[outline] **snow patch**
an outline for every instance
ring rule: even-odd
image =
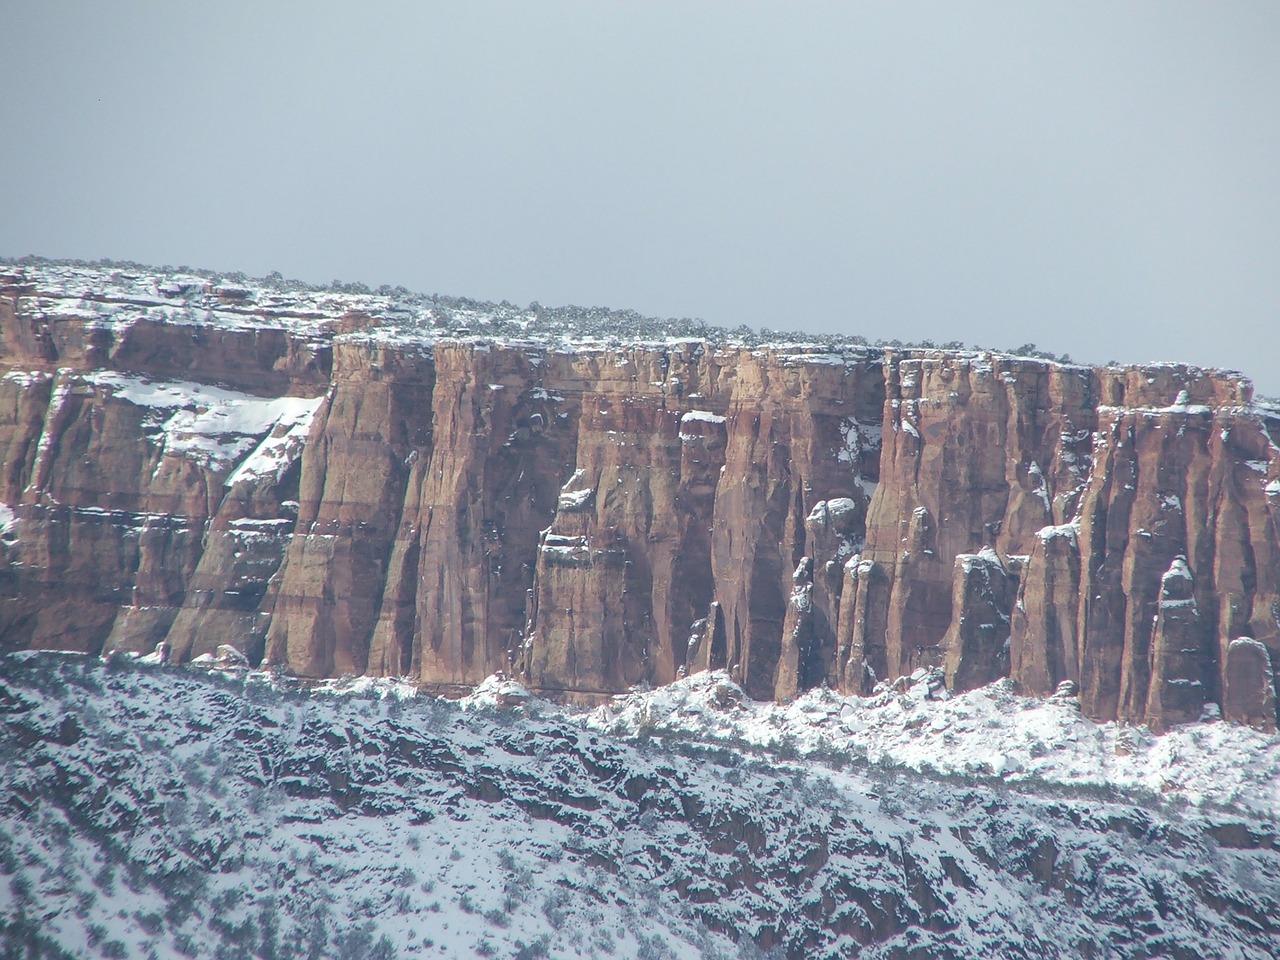
[[[1080,530],[1078,520],[1070,523],[1058,525],[1049,525],[1041,528],[1036,534],[1043,544],[1057,538],[1069,539],[1073,544],[1077,543]]]
[[[839,524],[857,512],[858,506],[851,498],[833,498],[829,500],[817,501],[806,519],[806,523],[819,524]]]
[[[155,380],[108,371],[93,371],[74,378],[137,406],[153,409],[163,420],[157,424],[157,435],[162,441],[165,453],[192,459],[216,469],[227,469],[253,453],[228,482],[279,474],[299,454],[313,418],[323,398],[280,397],[264,398],[196,382]]]
[[[761,747],[794,744],[800,755],[829,756],[852,751],[874,762],[886,762],[944,774],[983,773],[1011,781],[1046,782],[1071,786],[1147,790],[1196,804],[1222,805],[1280,816],[1280,737],[1236,725],[1211,722],[1180,725],[1157,737],[1143,731],[1128,754],[1118,755],[1114,747],[1118,735],[1136,729],[1085,719],[1072,696],[1043,699],[1019,697],[1008,680],[944,699],[930,699],[928,678],[923,673],[901,692],[886,688],[869,697],[841,696],[826,688],[811,690],[789,705],[755,702],[738,695],[731,711],[714,706],[711,690],[733,684],[726,672],[703,672],[652,691],[616,697],[610,705],[581,716],[586,726],[597,729],[636,728],[641,715],[649,717],[650,729],[713,742],[740,742]],[[1245,639],[1233,643],[1259,643]]]
[[[959,554],[956,558],[957,563],[965,573],[972,573],[980,566],[993,566],[1001,570],[1005,568],[1002,560],[991,546],[983,546],[977,554]]]
[[[681,418],[681,423],[690,422],[702,422],[714,424],[723,424],[727,421],[725,416],[712,413],[713,412],[698,410],[693,410],[683,414]]]

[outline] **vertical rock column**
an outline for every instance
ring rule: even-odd
[[[420,348],[406,349],[353,337],[335,341],[333,386],[302,457],[298,523],[283,565],[266,643],[267,662],[284,664],[300,675],[317,677],[366,672],[371,639],[380,608],[391,547],[398,525],[412,453],[429,442],[431,418],[431,393],[435,378],[431,354]]]
[[[785,656],[797,664],[799,690],[816,684],[835,668],[837,623],[832,622],[838,603],[826,584],[841,582],[827,572],[832,538],[818,523],[813,541],[805,523],[820,502],[845,499],[857,502],[856,519],[864,515],[863,465],[850,438],[882,401],[882,367],[865,357],[741,351],[728,414],[729,429],[725,468],[716,495],[712,554],[715,594],[723,613],[728,664],[751,697],[773,698],[779,660]],[[814,585],[813,629],[802,634],[813,649],[785,650],[800,637],[785,638],[784,623],[793,589],[792,574],[803,557],[812,556],[824,583]],[[861,529],[855,529],[850,539],[861,541]]]
[[[880,482],[867,518],[867,546],[858,560],[847,565],[841,616],[841,688],[863,691],[871,681],[908,674],[920,665],[942,665],[944,637],[960,638],[955,596],[964,596],[964,568],[955,567],[957,557],[993,547],[1001,558],[1030,554],[1037,531],[1071,511],[1085,472],[1081,463],[1082,443],[1092,422],[1089,380],[1085,369],[1053,368],[1042,361],[917,351],[886,355],[886,388]]]
[[[799,691],[822,681],[834,659],[841,562],[861,543],[865,510],[863,447],[857,426],[884,402],[879,365],[863,356],[737,349],[716,351],[692,341],[662,350],[638,348],[581,356],[581,416],[575,468],[561,491],[556,516],[539,547],[527,673],[535,687],[602,693],[640,682],[667,683],[682,670],[727,665],[754,697],[773,698],[780,657],[789,656],[795,668],[787,686]],[[803,648],[784,652],[783,633],[792,572],[803,555],[815,558],[812,629],[803,630]]]
[[[1251,638],[1237,638],[1229,644],[1225,664],[1224,695],[1224,715],[1227,720],[1252,726],[1265,732],[1274,733],[1277,727],[1276,695],[1273,661],[1267,646]]]
[[[1276,725],[1274,688],[1246,677],[1261,678],[1280,657],[1280,444],[1280,415],[1254,412],[1240,415],[1219,415],[1211,440],[1214,463],[1210,481],[1212,511],[1216,518],[1214,531],[1213,598],[1217,604],[1214,628],[1215,652],[1223,671],[1223,711],[1226,718],[1271,730]],[[1205,616],[1214,617],[1206,607]]]
[[[837,497],[816,502],[805,519],[806,550],[814,560],[811,578],[812,624],[808,652],[800,662],[798,681],[804,690],[825,682],[834,687],[839,684],[839,663],[843,662],[838,652],[841,602],[845,576],[845,564],[861,550],[864,542],[867,496],[861,491],[858,497]],[[863,448],[859,440],[860,428],[852,417],[842,427],[851,443],[839,454],[852,453],[847,462],[861,475],[862,456],[874,457],[878,451]],[[790,634],[784,629],[784,644]],[[863,476],[858,476],[859,485],[863,484]],[[868,487],[875,482],[867,480]]]
[[[1172,664],[1169,648],[1158,652],[1152,647],[1160,612],[1163,577],[1181,556],[1194,585],[1198,610],[1214,603],[1207,575],[1213,563],[1213,522],[1208,510],[1209,445],[1215,422],[1208,405],[1189,403],[1183,391],[1181,401],[1168,407],[1101,407],[1093,476],[1081,504],[1081,702],[1086,714],[1098,718],[1145,722],[1150,707],[1160,709],[1167,691],[1151,691],[1153,663],[1158,660],[1177,675],[1185,668]],[[1172,706],[1181,696],[1169,700],[1175,714],[1189,709],[1199,716],[1199,706]],[[1196,688],[1203,699],[1217,684],[1210,678],[1210,685]],[[1210,659],[1203,677],[1213,678],[1217,672]],[[1195,627],[1185,623],[1178,631],[1199,630],[1198,614]],[[1192,643],[1189,635],[1177,642]]]
[[[711,574],[711,549],[715,494],[725,460],[727,437],[725,417],[707,412],[691,411],[681,415],[679,433],[681,445],[680,484],[672,518],[679,526],[678,548],[668,554],[669,574],[658,579],[665,597],[663,630],[669,638],[670,652],[661,651],[663,675],[712,667],[720,669],[726,668],[722,612],[713,600],[714,586]],[[702,650],[689,646],[696,634],[706,642]],[[698,634],[699,621],[705,624]]]
[[[809,557],[802,557],[792,576],[793,586],[784,618],[780,654],[774,682],[774,698],[780,701],[794,698],[803,691],[802,678],[805,658],[810,655],[814,641],[813,560]]]
[[[1010,623],[1010,675],[1025,693],[1045,697],[1052,695],[1063,680],[1080,683],[1080,655],[1077,617],[1080,604],[1080,572],[1079,529],[1074,523],[1046,527],[1039,531],[1023,571]]]
[[[1144,719],[1154,729],[1167,729],[1170,725],[1197,720],[1208,697],[1207,687],[1216,673],[1208,643],[1207,623],[1203,621],[1195,596],[1194,579],[1184,556],[1177,556],[1162,577],[1150,655],[1151,678]]]
[[[886,644],[886,630],[890,584],[884,569],[874,561],[855,554],[844,566],[844,583],[841,595],[838,625],[837,673],[839,690],[858,695],[869,695],[877,682],[890,677]]]
[[[472,686],[493,671],[510,669],[520,650],[539,534],[552,521],[559,488],[575,454],[578,413],[576,399],[562,395],[557,385],[563,372],[561,357],[539,351],[469,343],[441,343],[435,349],[435,377],[430,435],[408,455],[412,463],[402,516],[391,555],[387,585],[374,638],[370,672],[409,675],[435,688]]]
[[[956,575],[952,605],[957,614],[941,644],[943,664],[947,686],[957,692],[973,689],[1008,675],[1010,614],[1018,583],[1017,577],[1010,572],[993,549],[987,548],[977,554],[961,554],[956,559]]]
[[[628,348],[580,355],[573,364],[576,384],[581,400],[575,466],[559,493],[555,520],[543,534],[537,553],[534,614],[528,639],[528,675],[535,686],[581,693],[609,692],[640,682],[668,683],[685,663],[692,620],[704,614],[711,599],[707,529],[725,442],[723,404],[718,387],[719,365],[707,358],[702,344],[691,342],[672,349]]]

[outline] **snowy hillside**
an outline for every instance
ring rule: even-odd
[[[1027,789],[1055,788],[1114,791],[1120,795],[1274,817],[1280,814],[1280,737],[1221,722],[1210,712],[1202,723],[1181,725],[1158,737],[1144,727],[1092,722],[1081,716],[1075,696],[1061,695],[1046,699],[1015,696],[1008,680],[957,696],[948,695],[939,672],[918,671],[912,683],[898,682],[902,692],[886,691],[870,697],[842,697],[826,689],[812,690],[788,706],[747,700],[722,673],[702,673],[660,689],[619,698],[584,718],[589,728],[631,735],[639,731],[768,750],[834,762],[887,762],[943,776],[969,775]]]
[[[940,703],[909,695],[858,701],[814,693],[787,709],[748,704],[723,676],[704,675],[589,712],[571,712],[530,698],[516,684],[494,680],[458,704],[426,697],[395,681],[338,681],[305,693],[263,674],[224,674],[44,653],[0,659],[0,938],[5,956],[666,957],[1271,957],[1280,943],[1280,854],[1275,827],[1277,740],[1234,729],[1232,753],[1219,749],[1219,723],[1192,725],[1172,739],[1087,724],[1066,701],[1031,706],[995,688]]]

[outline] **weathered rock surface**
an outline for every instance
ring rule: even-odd
[[[1252,638],[1238,638],[1228,645],[1224,683],[1224,713],[1227,719],[1246,724],[1268,732],[1276,731],[1276,702],[1273,660],[1267,647]]]
[[[1280,411],[1253,401],[1245,378],[1179,366],[1095,369],[997,354],[821,345],[747,345],[726,333],[653,343],[513,339],[548,322],[540,308],[257,288],[101,269],[12,266],[0,270],[0,646],[148,652],[162,641],[179,663],[228,645],[302,675],[407,675],[438,689],[463,689],[502,669],[539,691],[594,697],[708,668],[726,668],[756,698],[788,698],[823,683],[855,693],[923,668],[941,669],[955,690],[1007,676],[1042,697],[1073,681],[1087,715],[1163,726],[1196,718],[1213,702],[1233,721],[1275,726],[1273,661],[1280,652]]]
[[[1024,567],[1017,600],[1012,611],[1010,629],[1010,671],[1027,693],[1040,696],[1051,696],[1064,682],[1079,686],[1079,633],[1077,624],[1080,590],[1079,530],[1076,524],[1044,527],[1033,540],[1031,552]]]
[[[1010,626],[1010,612],[1017,590],[1017,579],[992,548],[985,548],[977,554],[962,554],[957,556],[952,606],[956,614],[942,642],[943,664],[948,688],[957,691],[974,689],[1009,675],[1008,641]]]

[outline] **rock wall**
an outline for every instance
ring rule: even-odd
[[[306,675],[408,675],[437,690],[468,688],[498,669],[518,673],[535,689],[575,697],[599,696],[709,668],[729,668],[753,697],[786,699],[823,682],[852,693],[935,666],[957,690],[1008,677],[1038,696],[1073,680],[1088,715],[1161,726],[1196,719],[1213,703],[1231,720],[1275,729],[1274,659],[1280,654],[1280,410],[1253,403],[1247,379],[1179,366],[1096,369],[994,354],[742,345],[699,338],[658,344],[531,342],[395,334],[357,302],[272,310],[212,289],[222,311],[177,310],[158,284],[154,302],[90,292],[52,294],[14,273],[0,286],[0,646],[143,651],[164,640],[181,662],[233,643],[249,656]]]

